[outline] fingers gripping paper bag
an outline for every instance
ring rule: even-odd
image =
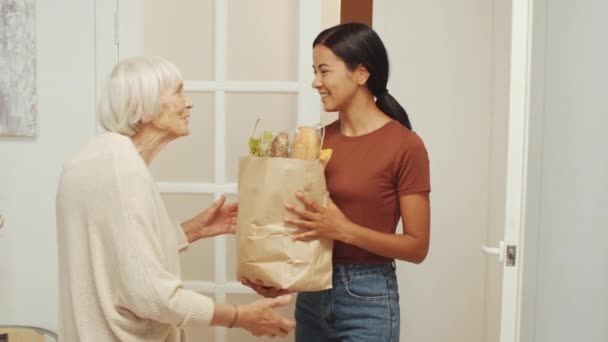
[[[300,127],[296,133],[293,146],[289,146],[289,136],[283,132],[276,135],[266,131],[258,139],[251,137],[250,142],[251,156],[242,157],[239,161],[238,190],[239,206],[236,237],[237,247],[237,279],[244,277],[252,281],[260,280],[263,285],[300,292],[324,290],[332,287],[332,256],[333,240],[317,239],[305,241],[294,241],[290,236],[306,231],[300,228],[283,223],[284,217],[294,215],[285,209],[285,203],[292,203],[300,207],[304,206],[295,196],[296,191],[301,191],[321,205],[326,206],[328,196],[324,174],[324,165],[329,159],[330,151],[319,152],[320,141],[315,129],[310,127]]]

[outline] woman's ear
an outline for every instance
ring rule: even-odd
[[[369,78],[370,74],[366,67],[361,64],[356,68],[356,69],[354,73],[355,79],[356,82],[360,85],[365,85],[367,81]]]

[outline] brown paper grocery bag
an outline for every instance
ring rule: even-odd
[[[294,196],[297,191],[302,191],[324,207],[328,197],[323,168],[319,160],[309,161],[290,158],[279,158],[246,156],[241,158],[239,162],[238,191],[239,206],[236,237],[237,247],[237,278],[245,277],[251,281],[260,280],[267,286],[299,292],[324,290],[332,287],[332,254],[333,240],[318,239],[307,241],[293,241],[290,235],[306,231],[286,224],[282,220],[288,215],[294,215],[285,209],[285,203],[291,203],[303,208],[303,204]]]

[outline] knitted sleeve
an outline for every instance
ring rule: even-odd
[[[178,248],[180,252],[186,250],[189,245],[189,241],[188,243],[187,237],[179,221],[175,221],[174,224],[177,241]]]
[[[110,277],[114,293],[113,301],[121,311],[135,316],[181,327],[196,325],[208,325],[214,314],[214,301],[208,297],[184,288],[180,278],[168,270],[162,245],[160,230],[169,228],[172,235],[177,226],[159,226],[157,206],[152,199],[159,195],[151,177],[140,170],[117,162],[116,166],[115,181],[118,201],[114,205],[114,214],[109,225],[95,231],[102,235],[101,241],[112,251],[105,256],[104,262],[110,262],[112,273]]]

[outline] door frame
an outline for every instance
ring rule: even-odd
[[[535,314],[536,276],[538,245],[538,233],[540,218],[540,196],[541,190],[544,102],[544,68],[546,33],[546,0],[513,0],[512,14],[510,86],[506,199],[504,233],[504,242],[506,246],[512,245],[517,247],[516,265],[512,267],[503,265],[503,277],[500,342],[532,341],[535,333]]]

